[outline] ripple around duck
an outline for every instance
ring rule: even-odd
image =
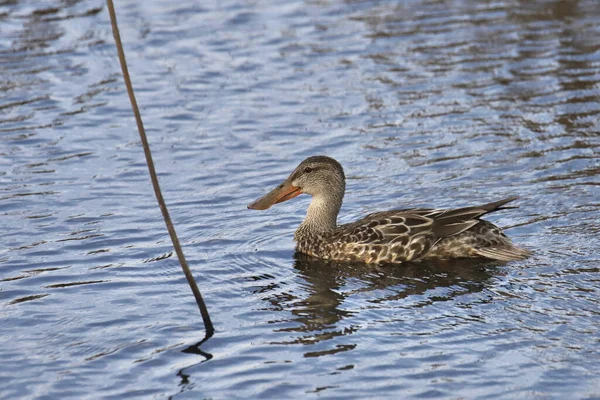
[[[265,5],[231,0],[201,7],[183,2],[151,1],[116,5],[126,50],[164,193],[190,265],[207,301],[217,333],[205,343],[197,308],[178,265],[154,199],[119,70],[104,6],[96,2],[8,4],[2,6],[0,132],[0,213],[6,228],[0,232],[0,374],[7,383],[0,390],[2,398],[70,398],[229,397],[277,398],[440,397],[590,397],[597,395],[598,241],[598,90],[599,7],[597,1],[463,2],[448,7],[447,2],[319,2],[270,1]],[[341,160],[349,178],[342,223],[378,209],[414,206],[452,207],[519,194],[519,208],[490,216],[516,241],[535,251],[529,260],[506,264],[458,262],[374,268],[293,257],[293,234],[309,202],[304,196],[259,213],[245,206],[284,179],[302,158],[325,153]]]

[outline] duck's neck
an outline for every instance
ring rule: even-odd
[[[313,196],[311,203],[307,211],[306,217],[295,233],[295,241],[301,241],[304,237],[313,236],[334,231],[337,226],[337,217],[341,207],[344,193],[342,189],[341,193],[329,193],[326,195],[317,195]]]

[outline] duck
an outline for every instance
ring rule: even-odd
[[[336,160],[327,156],[313,156],[302,161],[284,181],[268,193],[248,205],[249,209],[262,210],[304,194],[312,196],[305,218],[295,232],[296,251],[324,260],[359,262],[370,264],[396,264],[429,260],[445,260],[467,258],[478,258],[505,262],[526,259],[531,251],[515,246],[499,227],[481,218],[485,215],[504,209],[517,208],[506,205],[519,197],[510,197],[482,205],[452,209],[422,208],[397,209],[372,213],[352,223],[337,225],[337,218],[345,195],[346,181],[342,165]]]

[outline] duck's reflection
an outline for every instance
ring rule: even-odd
[[[386,304],[394,302],[404,309],[422,307],[424,301],[431,303],[450,300],[458,296],[481,291],[485,288],[487,281],[498,271],[495,267],[501,263],[472,260],[454,260],[442,262],[427,262],[377,266],[358,263],[330,262],[310,257],[300,253],[295,253],[295,267],[300,279],[299,283],[305,294],[300,296],[292,295],[270,294],[267,299],[277,309],[290,311],[294,316],[294,326],[276,329],[277,331],[297,332],[302,334],[288,343],[313,343],[339,336],[351,334],[360,328],[360,324],[347,323],[344,319],[361,312],[362,309],[371,309]],[[345,304],[351,296],[360,296],[359,300],[351,300],[352,305]],[[410,301],[411,296],[419,295],[419,301]]]

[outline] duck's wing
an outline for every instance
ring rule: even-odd
[[[434,217],[444,212],[444,210],[424,209],[405,209],[401,210],[393,210],[371,214],[353,223],[340,226],[337,231],[335,237],[336,241],[343,243],[366,244],[380,244],[384,245],[399,244],[407,245],[410,238],[419,235],[430,235],[435,220]]]
[[[478,206],[449,210],[420,208],[385,211],[368,215],[362,219],[350,224],[340,226],[335,235],[337,241],[345,243],[391,245],[396,243],[406,246],[416,240],[423,245],[423,250],[428,249],[440,240],[444,238],[462,233],[479,223],[480,217],[486,214],[509,207],[502,207],[517,197],[512,197]]]
[[[478,224],[481,216],[503,209],[516,208],[504,205],[517,199],[519,197],[510,197],[495,202],[473,207],[468,207],[451,210],[446,210],[442,213],[436,216],[432,225],[432,230],[435,236],[440,239],[461,233]]]

